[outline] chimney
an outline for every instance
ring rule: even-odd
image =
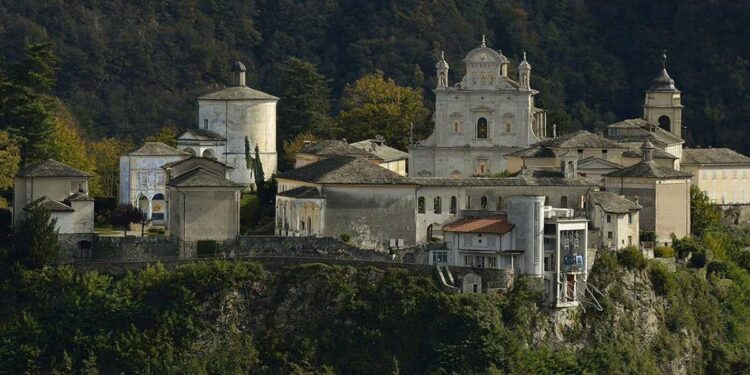
[[[643,143],[641,150],[642,148],[642,162],[646,163],[650,163],[653,162],[653,156],[655,147],[654,146],[648,139]]]

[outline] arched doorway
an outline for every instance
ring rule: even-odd
[[[164,194],[158,193],[152,197],[151,202],[151,220],[158,221],[165,221],[166,217],[166,204]]]
[[[138,199],[137,202],[137,207],[142,213],[146,215],[146,220],[151,220],[151,207],[149,199],[145,195],[141,194]]]

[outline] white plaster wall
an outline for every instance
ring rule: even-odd
[[[691,182],[701,190],[707,193],[712,202],[720,204],[750,204],[750,168],[742,165],[738,166],[711,166],[683,165],[682,170],[693,175]]]

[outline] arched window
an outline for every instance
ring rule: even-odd
[[[423,197],[419,197],[418,200],[418,213],[425,213],[425,198]]]
[[[482,117],[477,120],[476,135],[477,139],[484,139],[488,138],[488,122],[486,118]]]
[[[442,206],[441,197],[435,197],[434,200],[434,213],[437,214],[441,214],[442,210]]]
[[[560,207],[563,208],[568,208],[568,200],[567,196],[562,196],[560,200]]]
[[[164,195],[160,193],[158,193],[153,196],[152,200],[164,200]]]
[[[488,200],[486,196],[482,196],[480,200],[480,205],[482,210],[486,210],[487,208]]]
[[[451,214],[455,214],[457,211],[457,200],[456,196],[452,196],[451,198],[450,205],[450,212]]]
[[[671,122],[670,118],[666,115],[663,115],[658,118],[659,127],[663,129],[668,131],[672,131],[671,126]]]
[[[186,148],[182,151],[184,151],[188,153],[192,156],[196,156],[196,153],[194,149],[190,148]]]
[[[497,210],[503,210],[504,208],[504,203],[503,198],[502,196],[498,196],[497,206]]]
[[[212,159],[216,159],[215,153],[214,153],[213,149],[207,149],[203,151],[202,157]]]

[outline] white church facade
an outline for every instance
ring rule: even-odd
[[[482,45],[468,53],[465,58],[466,73],[462,80],[453,86],[449,85],[449,66],[443,56],[437,64],[438,83],[435,92],[436,97],[435,126],[433,133],[426,139],[410,147],[410,175],[424,177],[458,177],[487,176],[507,169],[507,162],[504,156],[537,142],[545,137],[546,118],[545,112],[534,105],[534,97],[538,92],[530,87],[531,67],[525,57],[519,65],[517,79],[511,78],[508,73],[509,60],[501,52],[488,48],[484,39]]]

